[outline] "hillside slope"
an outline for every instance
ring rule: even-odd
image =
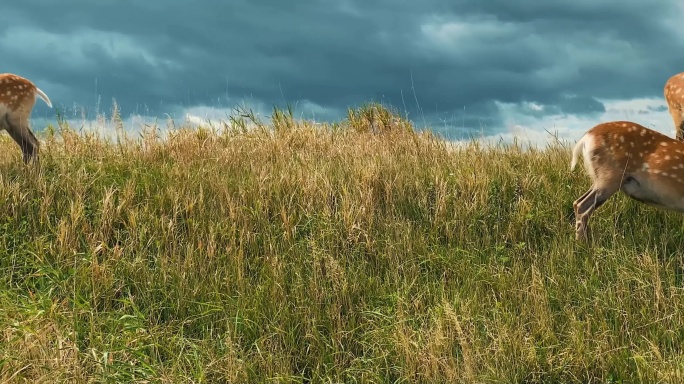
[[[295,121],[289,113],[277,111],[269,123],[233,121],[233,128],[216,133],[208,129],[175,131],[162,141],[149,132],[141,137],[112,140],[75,133],[63,126],[43,137],[40,167],[23,167],[17,147],[4,134],[0,136],[0,324],[0,380],[10,382],[346,382],[477,382],[504,383],[673,382],[682,375],[684,298],[682,276],[683,216],[642,206],[618,194],[601,208],[593,219],[595,245],[589,248],[575,242],[571,203],[590,186],[583,170],[569,171],[570,150],[560,145],[526,152],[514,145],[485,148],[474,143],[455,150],[429,135],[414,133],[408,124],[378,107],[351,111],[348,121],[328,127]]]

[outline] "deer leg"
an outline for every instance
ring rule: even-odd
[[[573,207],[576,215],[577,213],[578,206],[580,201],[584,200],[587,196],[588,195],[593,192],[593,188],[592,188],[587,191],[581,196],[573,203]]]
[[[4,117],[6,129],[11,138],[19,145],[22,151],[24,164],[28,164],[31,159],[36,156],[39,146],[38,140],[30,130],[27,119],[22,119],[10,118],[9,113]]]
[[[590,239],[590,235],[588,225],[588,221],[593,212],[607,201],[618,189],[597,188],[596,186],[593,186],[573,203],[575,213],[576,223],[575,227],[576,231],[576,240],[589,241]]]

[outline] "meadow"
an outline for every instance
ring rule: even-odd
[[[591,185],[583,169],[569,170],[570,146],[562,143],[526,150],[518,143],[485,146],[475,141],[456,147],[413,126],[389,110],[373,104],[350,110],[347,119],[331,125],[296,120],[290,110],[277,110],[263,121],[251,115],[233,118],[222,127],[176,128],[162,138],[155,130],[112,138],[80,132],[63,121],[41,133],[40,164],[23,166],[18,148],[5,133],[0,136],[0,379],[8,383],[517,383],[672,383],[684,381],[684,258],[684,216],[641,205],[620,194],[613,197],[592,218],[594,241],[590,246],[575,242],[572,202]]]

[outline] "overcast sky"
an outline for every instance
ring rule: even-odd
[[[601,120],[630,119],[671,135],[673,128],[663,100],[663,86],[668,77],[684,70],[684,5],[682,0],[273,0],[188,1],[172,0],[129,1],[125,0],[23,0],[3,3],[0,37],[1,72],[12,72],[29,78],[48,94],[54,105],[73,115],[75,109],[85,109],[88,118],[94,115],[99,102],[100,110],[109,115],[114,98],[125,116],[137,115],[162,117],[168,114],[176,120],[225,117],[236,105],[245,105],[268,117],[273,106],[293,105],[298,116],[323,121],[342,118],[347,109],[372,100],[388,104],[406,114],[420,128],[427,127],[453,140],[475,134],[509,137],[513,134],[546,135],[545,130],[573,139]],[[56,114],[39,101],[34,112],[34,125],[39,131],[41,123]]]

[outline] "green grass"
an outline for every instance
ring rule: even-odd
[[[295,121],[289,112],[277,111],[269,122],[234,120],[231,130],[178,129],[162,140],[149,131],[137,138],[108,138],[76,133],[63,124],[42,137],[40,167],[23,167],[18,147],[3,134],[0,140],[0,382],[318,383],[597,383],[676,382],[684,380],[683,216],[641,205],[618,194],[593,216],[594,245],[590,247],[575,242],[572,203],[591,184],[583,170],[569,171],[570,149],[560,145],[526,151],[515,145],[485,147],[474,143],[455,150],[379,107],[368,106],[350,112],[348,120],[328,126]]]

